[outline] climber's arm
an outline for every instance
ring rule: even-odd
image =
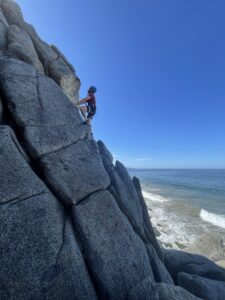
[[[90,100],[91,97],[89,96],[86,97],[78,101],[78,105],[84,104],[85,103],[89,100]]]

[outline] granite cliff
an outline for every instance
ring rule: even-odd
[[[19,6],[13,0],[0,0],[0,236],[0,299],[172,299],[224,299],[225,291],[225,270],[217,266],[206,258],[177,251],[166,251],[160,248],[154,233],[142,193],[139,180],[135,178],[131,179],[125,167],[118,161],[114,166],[112,156],[102,141],[97,142],[91,137],[88,126],[83,125],[78,109],[73,103],[77,101],[79,92],[80,82],[73,67],[56,47],[42,41],[33,27],[25,22]]]

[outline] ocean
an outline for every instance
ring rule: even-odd
[[[180,248],[180,245],[187,247],[191,245],[202,235],[206,233],[216,233],[225,237],[225,170],[180,170],[161,170],[156,169],[150,170],[128,169],[129,175],[138,177],[141,182],[142,190],[149,212],[153,225],[160,234],[159,239],[166,247]]]

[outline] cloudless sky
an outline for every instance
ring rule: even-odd
[[[103,140],[115,157],[129,167],[162,168],[225,168],[225,0],[103,0],[19,0],[26,21],[34,25],[43,40],[59,47],[73,65],[82,83],[80,96],[84,97],[90,84],[98,88],[97,98],[98,110],[93,122],[94,138]]]

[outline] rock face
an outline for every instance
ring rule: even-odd
[[[172,250],[164,250],[165,258],[165,264],[173,279],[174,283],[186,289],[197,296],[204,299],[209,300],[220,300],[224,299],[225,295],[225,269],[221,268],[211,261],[205,257],[198,255],[191,254],[180,251]]]
[[[0,52],[0,230],[0,299],[136,299],[179,299],[194,300],[199,295],[186,284],[187,277],[175,280],[189,290],[176,286],[169,272],[164,263],[164,255],[156,239],[142,194],[139,180],[130,178],[125,167],[119,161],[114,166],[112,156],[102,141],[96,143],[90,135],[90,129],[83,123],[77,108],[70,100],[79,91],[79,81],[74,72],[73,68],[63,55],[55,46],[51,47],[41,40],[32,26],[25,23],[19,6],[13,0],[0,0],[0,8],[0,38],[3,48]],[[217,281],[223,279],[223,271],[217,273]]]
[[[34,68],[45,75],[50,77],[59,85],[70,100],[75,103],[78,101],[79,97],[80,80],[77,76],[73,67],[57,47],[49,45],[43,41],[42,41],[33,27],[25,22],[20,8],[17,3],[12,0],[2,0],[0,3],[0,50],[6,50],[15,57],[34,66]]]

